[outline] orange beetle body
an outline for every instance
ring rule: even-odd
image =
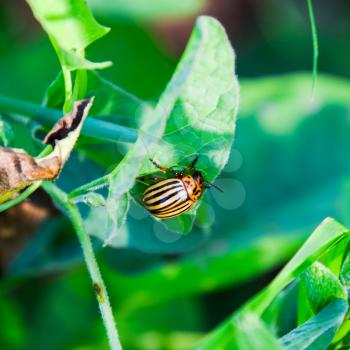
[[[176,171],[172,169],[163,167],[151,159],[151,161],[161,172],[171,172],[174,176],[168,179],[154,177],[153,180],[156,181],[152,184],[144,191],[142,201],[143,206],[154,216],[163,219],[167,219],[176,217],[191,210],[194,206],[196,202],[201,196],[203,192],[204,179],[200,171],[196,170],[194,167],[199,157],[196,157],[192,163],[188,167],[184,168],[180,171]]]

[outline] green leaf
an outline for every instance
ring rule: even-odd
[[[138,128],[140,124],[140,119],[150,107],[148,104],[115,84],[102,77],[97,72],[91,71],[86,71],[86,78],[87,82],[86,89],[87,96],[95,96],[94,103],[91,109],[91,116],[98,116],[102,119],[133,128]],[[60,109],[64,103],[64,82],[62,73],[60,73],[50,85],[46,92],[44,99],[44,104],[49,107]],[[110,158],[107,167],[114,160]],[[98,156],[102,157],[101,152]]]
[[[35,16],[49,36],[56,50],[62,65],[70,69],[85,68],[90,65],[96,68],[100,67],[88,62],[81,56],[81,52],[92,43],[106,34],[109,29],[97,23],[84,0],[27,0]]]
[[[243,314],[252,312],[261,315],[288,283],[289,283],[316,260],[326,251],[335,246],[344,239],[349,239],[347,229],[332,219],[328,218],[321,223],[304,244],[270,284],[236,312],[226,321],[204,339],[200,346],[201,349],[211,349],[211,345],[215,343],[222,337],[226,337],[235,321]]]
[[[278,340],[264,324],[254,313],[247,313],[242,316],[236,323],[235,332],[235,343],[229,348],[240,350],[283,350],[282,346],[279,344]],[[216,345],[215,349],[220,348],[221,343]]]
[[[315,312],[314,312],[309,298],[307,292],[304,281],[300,280],[298,287],[297,309],[297,325],[303,324],[305,322],[315,315]],[[292,326],[290,329],[293,328]]]
[[[340,277],[343,284],[348,288],[350,287],[350,254],[348,253],[345,259],[341,269],[341,275]]]
[[[277,294],[289,283],[326,251],[337,244],[343,239],[349,239],[348,234],[348,230],[333,219],[327,218],[321,223],[304,244],[287,264],[280,272],[267,288],[266,288],[255,298],[244,307],[253,310],[259,313],[263,312]]]
[[[169,85],[162,97],[166,99],[166,95],[176,87],[176,81],[186,74],[186,79],[172,108],[171,114],[167,122],[166,129],[161,141],[149,152],[151,157],[160,164],[167,167],[178,165],[187,166],[196,155],[200,157],[196,166],[203,174],[207,181],[213,182],[224,167],[228,159],[232,145],[239,102],[239,88],[237,79],[235,75],[235,59],[232,47],[222,26],[215,20],[209,17],[200,17],[198,20],[182,59]],[[174,219],[161,221],[171,230],[186,233],[191,230],[196,210],[192,210],[189,214],[184,214]],[[157,171],[146,159],[140,172],[145,173]]]
[[[295,327],[296,317],[296,309],[299,308],[298,289],[299,285],[296,280],[288,286],[275,298],[271,304],[263,314],[262,319],[275,336],[285,334]]]
[[[276,295],[289,283],[296,277],[328,249],[337,244],[343,239],[349,240],[348,230],[333,219],[327,218],[320,224],[303,245],[267,288],[255,298],[252,302],[247,305],[248,309],[252,309],[258,312],[262,312]]]
[[[27,2],[31,7],[34,15],[47,33],[50,40],[55,50],[61,65],[64,79],[65,102],[63,108],[63,112],[68,112],[73,104],[74,100],[86,98],[85,85],[79,78],[85,75],[85,69],[95,69],[108,67],[112,62],[94,63],[85,59],[85,49],[92,43],[103,36],[108,32],[108,28],[102,26],[97,23],[84,0],[28,0]],[[71,71],[78,70],[76,79],[73,87]]]
[[[222,175],[225,180],[225,193],[218,193],[213,189],[208,197],[215,225],[212,239],[207,245],[221,244],[226,242],[236,241],[237,236],[253,240],[255,236],[261,238],[272,233],[279,235],[290,235],[290,240],[298,240],[304,237],[326,216],[331,214],[344,220],[348,212],[345,206],[348,200],[343,188],[349,170],[349,164],[346,160],[349,144],[348,134],[350,130],[347,120],[346,92],[349,88],[348,81],[325,76],[319,76],[317,95],[318,106],[311,107],[309,97],[302,93],[310,87],[309,76],[302,74],[294,74],[281,77],[248,80],[244,80],[242,90],[242,110],[240,114],[240,127],[230,161]],[[120,234],[126,236],[118,242],[127,242],[128,246],[151,252],[182,252],[200,246],[203,250],[203,241],[208,239],[196,225],[190,234],[167,244],[160,240],[154,229],[154,220],[147,219],[143,213],[142,219],[130,218]],[[238,208],[229,206],[238,198],[236,191],[237,179],[249,194]],[[286,202],[284,196],[293,189],[293,200]],[[283,125],[283,132],[276,134],[275,126]],[[236,170],[232,171],[236,161],[243,163]],[[280,119],[281,113],[288,113],[288,120]],[[328,158],[331,166],[325,165],[324,158]],[[306,168],[297,168],[300,163],[305,164]],[[274,183],[273,190],[270,185],[261,185]],[[289,116],[289,110],[294,111]],[[267,123],[269,117],[273,120]],[[139,213],[144,209],[138,208]],[[286,157],[287,152],[291,157]]]
[[[135,18],[139,20],[152,20],[168,18],[180,18],[186,16],[192,16],[199,13],[205,4],[204,0],[181,0],[177,1],[169,0],[149,0],[146,2],[135,0],[90,0],[89,2],[96,13],[104,17],[118,17]]]
[[[186,157],[204,153],[199,162],[208,181],[213,180],[218,174],[226,163],[233,138],[238,95],[237,81],[234,76],[234,60],[232,48],[221,25],[215,20],[209,17],[203,17],[198,20],[190,41],[172,79],[168,85],[154,111],[150,109],[144,113],[138,139],[124,158],[112,172],[107,204],[109,215],[108,231],[102,234],[102,238],[109,244],[114,245],[113,241],[120,229],[120,223],[125,221],[126,210],[114,211],[119,207],[117,203],[131,189],[137,176],[141,173],[154,171],[150,165],[148,158],[151,156],[160,162],[167,155],[166,164],[175,164]],[[193,219],[185,215],[173,228],[187,233],[191,228]]]
[[[319,262],[326,266],[335,276],[339,276],[340,274],[342,265],[344,260],[345,260],[346,254],[348,250],[348,245],[346,240],[345,240],[340,244],[338,244],[335,248],[331,250],[326,252],[320,257]]]
[[[346,300],[342,299],[335,299],[314,317],[302,325],[281,338],[281,342],[286,350],[312,350],[327,349],[333,338],[337,330],[343,322],[346,313],[348,309],[348,304]]]
[[[149,105],[116,85],[102,78],[95,72],[87,72],[87,84],[86,88],[87,94],[95,96],[95,102],[91,110],[91,114],[100,116],[100,118],[130,127],[137,127],[142,117],[151,110]],[[113,201],[105,202],[107,208],[91,208],[85,220],[89,233],[105,240],[107,238],[106,233],[113,229],[113,225],[120,228],[124,223],[126,214],[128,210],[130,199],[126,191],[118,201]],[[116,152],[115,146],[88,140],[89,142],[84,145],[84,154],[91,159],[104,166],[109,167],[120,159],[120,153]],[[45,102],[48,106],[53,107],[60,108],[64,102],[64,95],[62,91],[64,84],[62,74],[59,74],[46,92]],[[144,153],[144,146],[141,140],[139,140],[139,147]],[[163,116],[160,112],[158,117],[163,118]],[[84,183],[80,183],[75,185],[76,187]],[[121,145],[118,150],[122,149]]]
[[[316,261],[304,272],[301,277],[304,283],[308,297],[311,303],[314,313],[318,312],[322,309],[331,301],[336,298],[347,299],[347,293],[346,289],[342,285],[339,280],[327,267],[320,263]]]
[[[113,63],[109,61],[103,62],[92,62],[86,59],[80,55],[62,50],[58,54],[59,57],[62,64],[69,70],[85,69],[87,70],[102,69],[110,67]]]
[[[349,171],[346,159],[349,129],[347,121],[346,96],[345,92],[349,87],[347,81],[325,76],[319,76],[317,95],[318,106],[311,107],[308,97],[302,93],[310,87],[309,77],[300,73],[281,77],[260,79],[252,81],[243,80],[242,95],[242,107],[240,128],[230,162],[222,175],[226,180],[237,179],[253,196],[247,196],[244,200],[243,206],[228,212],[224,203],[231,203],[236,199],[235,186],[225,186],[224,194],[213,191],[209,197],[217,227],[212,245],[223,237],[228,240],[237,235],[253,237],[254,232],[259,238],[273,231],[276,235],[288,234],[298,237],[305,236],[325,215],[332,214],[344,220],[348,211],[345,206],[348,199],[343,190],[344,182]],[[186,243],[191,247],[198,246],[203,240],[197,239],[196,244],[193,238],[202,236],[202,232],[195,227],[190,236],[166,245],[155,235],[152,220],[135,220],[131,217],[121,235],[129,237],[121,240],[138,249],[148,249],[153,252],[166,251],[176,252],[186,250]],[[108,94],[113,83],[105,82],[100,94],[95,100],[96,114],[108,115],[108,106],[113,105],[113,94]],[[119,158],[115,150],[100,152],[101,144],[84,146],[94,156],[94,160],[103,163],[107,167]],[[125,117],[136,113],[132,110],[123,113],[111,112],[110,117],[126,125],[135,119]],[[235,172],[231,172],[231,164],[240,158],[243,163]],[[285,202],[285,195],[292,188],[295,195],[293,201]],[[301,171],[297,166],[301,161],[307,167]],[[281,113],[288,113],[288,120],[280,119]],[[283,132],[276,133],[276,125],[283,126]],[[274,190],[269,186],[261,186],[262,183],[274,183]],[[330,166],[325,167],[324,157],[329,158]],[[98,82],[93,89],[89,91],[99,92]],[[337,152],[331,155],[332,147],[337,148]],[[137,235],[140,229],[145,233],[141,236]],[[289,158],[285,157],[286,152],[290,154]],[[315,183],[315,177],[321,179]],[[261,156],[256,158],[257,151]],[[253,168],[246,164],[254,164]],[[132,237],[139,237],[138,241]],[[252,137],[255,141],[250,143]],[[325,137],[330,133],[331,137]]]

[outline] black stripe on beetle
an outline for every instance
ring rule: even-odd
[[[145,208],[154,216],[163,219],[173,218],[187,212],[192,209],[203,193],[203,187],[210,187],[209,185],[204,186],[205,180],[200,171],[194,168],[197,158],[191,163],[191,165],[179,171],[177,171],[160,166],[152,160],[151,161],[160,171],[172,173],[173,177],[168,179],[154,179],[155,182],[147,187],[143,194],[142,203]]]

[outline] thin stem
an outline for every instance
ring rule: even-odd
[[[88,192],[96,190],[105,186],[109,184],[110,178],[110,174],[108,174],[104,176],[96,179],[90,182],[75,189],[70,193],[69,192],[68,198],[72,199],[79,196],[86,194]]]
[[[110,348],[114,350],[120,350],[122,349],[115,323],[112,310],[106,288],[98,265],[95,256],[90,238],[84,226],[84,223],[77,207],[71,202],[69,200],[66,193],[61,190],[51,182],[44,182],[43,187],[48,193],[64,210],[69,217],[76,232],[83,251],[84,258],[90,275],[97,298],[98,303],[106,330],[107,332]]]
[[[63,112],[66,113],[68,113],[71,109],[72,105],[72,101],[73,91],[71,75],[71,71],[68,69],[62,64],[62,71],[64,79],[65,89],[65,100],[63,108]]]
[[[313,58],[312,79],[312,96],[314,96],[315,89],[317,80],[318,68],[318,60],[319,52],[318,41],[317,28],[313,9],[312,0],[307,0],[308,9],[309,15],[312,34],[313,50]]]
[[[5,202],[6,203],[0,204],[0,213],[20,203],[32,194],[35,190],[39,188],[42,183],[42,181],[38,181],[31,185],[25,190],[16,197]]]
[[[114,143],[123,142],[128,142],[132,143],[136,141],[137,137],[137,131],[134,129],[126,127],[113,123],[102,120],[97,118],[89,117],[85,122],[82,130],[82,134],[93,138]],[[9,113],[16,113],[30,117],[48,127],[52,127],[55,122],[62,117],[62,112],[58,110],[44,107],[33,103],[23,101],[0,95],[0,112]],[[12,117],[5,116],[7,119]]]
[[[63,76],[64,80],[65,92],[65,100],[63,108],[63,112],[66,113],[70,111],[73,104],[72,98],[73,94],[73,88],[72,81],[71,72],[64,63],[64,59],[62,57],[62,53],[54,37],[49,34],[48,33],[49,38],[54,49],[60,62]]]

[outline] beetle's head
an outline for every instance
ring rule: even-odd
[[[197,170],[195,170],[193,174],[193,178],[196,184],[200,186],[203,184],[203,180],[204,180],[203,176],[201,172]]]

